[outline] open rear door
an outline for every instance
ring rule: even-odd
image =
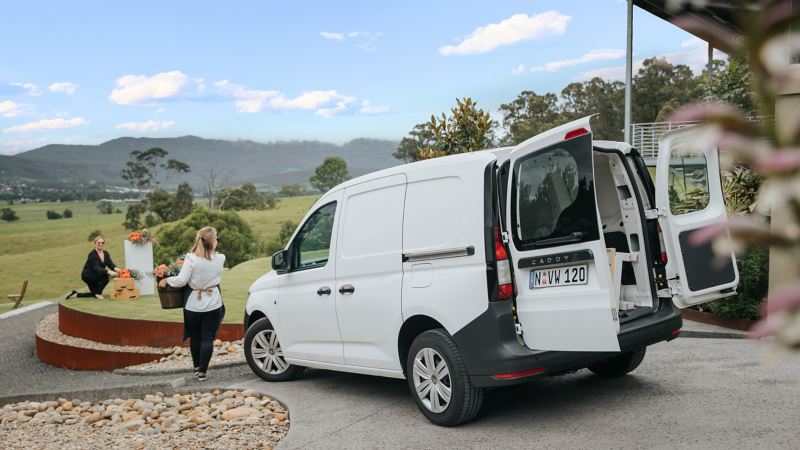
[[[618,337],[619,325],[616,307],[613,299],[609,265],[596,206],[592,152],[592,137],[588,117],[559,127],[532,138],[516,147],[510,154],[511,168],[506,204],[509,244],[514,266],[517,314],[524,342],[530,349],[573,351],[619,351]]]
[[[711,243],[695,246],[690,241],[691,232],[704,227],[727,221],[727,216],[721,182],[718,151],[704,152],[694,143],[691,127],[666,133],[660,140],[656,172],[656,203],[659,213],[659,219],[668,260],[666,268],[674,303],[682,308],[733,295],[739,279],[734,253],[721,257],[714,254]]]

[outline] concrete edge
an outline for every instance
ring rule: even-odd
[[[680,337],[695,338],[703,338],[726,339],[747,339],[747,334],[739,332],[740,333],[736,333],[700,331],[682,330],[680,333]]]
[[[193,368],[179,369],[171,369],[147,371],[141,370],[133,370],[121,368],[122,369],[116,369],[112,371],[112,374],[134,376],[153,376],[179,374],[193,374]],[[216,369],[221,369],[243,365],[247,365],[247,361],[235,361],[233,362],[228,362],[209,366],[209,370]]]
[[[24,306],[18,309],[12,309],[12,310],[2,314],[0,314],[0,319],[4,319],[9,318],[29,312],[38,309],[46,307],[51,305],[55,305],[57,303],[50,301],[44,301]]]
[[[12,403],[16,403],[26,401],[42,401],[55,400],[59,398],[76,399],[83,401],[99,401],[124,396],[131,398],[159,392],[173,394],[179,391],[185,384],[184,378],[178,378],[168,382],[152,383],[148,384],[123,386],[96,389],[67,391],[57,391],[42,393],[19,394],[11,396],[0,397],[0,406]]]

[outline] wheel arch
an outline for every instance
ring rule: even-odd
[[[253,311],[248,317],[247,323],[245,325],[245,331],[254,323],[262,318],[267,318],[267,320],[270,320],[265,313],[257,309],[254,309]],[[275,324],[270,321],[273,325],[274,326]]]
[[[441,323],[432,317],[419,314],[421,315],[415,315],[406,319],[400,329],[398,336],[398,355],[401,367],[404,373],[406,372],[406,364],[409,350],[414,339],[423,332],[433,329],[441,328],[445,328]]]

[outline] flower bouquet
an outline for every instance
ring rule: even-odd
[[[183,300],[185,287],[177,288],[168,285],[165,287],[157,287],[162,309],[174,309],[183,307]],[[152,273],[159,283],[162,279],[178,275],[184,262],[183,258],[176,258],[169,262],[169,264],[161,264],[155,267]]]
[[[135,245],[142,246],[149,242],[156,246],[157,240],[150,232],[147,228],[142,228],[144,229],[132,231],[129,235],[128,240]]]
[[[140,281],[144,278],[144,274],[138,270],[132,269],[122,269],[119,273],[119,278],[124,279],[130,278],[135,280]]]

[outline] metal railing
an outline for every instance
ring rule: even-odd
[[[645,160],[652,160],[657,159],[659,141],[664,134],[669,131],[697,124],[699,122],[653,122],[651,123],[636,123],[631,125],[631,136],[632,140],[631,145],[640,152]]]

